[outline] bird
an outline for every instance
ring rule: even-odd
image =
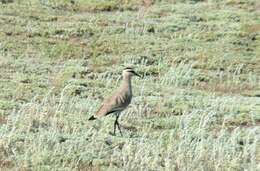
[[[133,96],[132,92],[132,88],[131,81],[132,76],[136,76],[141,77],[141,75],[137,74],[134,70],[134,69],[130,67],[127,67],[123,70],[122,75],[123,77],[122,82],[119,88],[114,91],[110,96],[106,97],[99,108],[94,115],[93,115],[87,120],[94,120],[103,116],[105,116],[111,114],[115,114],[116,118],[114,124],[114,130],[113,135],[116,135],[116,126],[120,132],[121,136],[123,136],[118,120],[121,112],[128,107],[128,106],[131,102],[132,96]]]

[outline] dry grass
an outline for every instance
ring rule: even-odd
[[[102,1],[96,0],[82,1],[49,0],[45,1],[31,0],[27,1],[0,2],[0,157],[0,170],[171,170],[259,170],[260,166],[259,136],[260,112],[260,93],[259,28],[258,1],[252,0],[206,1],[202,0],[176,1],[133,0],[123,1],[114,0]],[[126,66],[133,66],[145,78],[133,80],[134,96],[132,104],[120,119],[124,129],[124,136],[111,136],[109,132],[113,126],[114,116],[103,118],[95,122],[88,122],[87,118],[95,112],[103,97],[109,94],[119,83],[121,70]]]

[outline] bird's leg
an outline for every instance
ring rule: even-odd
[[[117,117],[114,123],[114,131],[113,135],[117,135],[115,134],[116,132],[117,121]]]
[[[120,113],[117,113],[116,116],[116,125],[117,125],[120,132],[121,136],[123,136],[120,126],[118,120]]]

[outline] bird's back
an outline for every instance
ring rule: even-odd
[[[129,105],[131,101],[132,95],[131,91],[127,90],[129,89],[119,88],[118,90],[113,93],[112,94],[112,95],[106,98],[105,99],[102,104],[101,106],[96,113],[95,116],[103,116],[107,115],[111,113],[117,112],[121,112],[123,110]]]

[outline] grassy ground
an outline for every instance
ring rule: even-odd
[[[141,1],[135,0],[76,0],[72,1],[62,0],[0,0],[0,170],[138,170],[260,170],[260,11],[260,3],[256,0],[145,0]],[[144,75],[144,79],[133,79],[134,97],[132,104],[119,120],[123,126],[124,136],[112,136],[108,133],[113,129],[114,116],[110,116],[91,123],[86,119],[96,111],[104,96],[108,95],[120,82],[120,73],[125,66],[134,66],[138,72]]]

